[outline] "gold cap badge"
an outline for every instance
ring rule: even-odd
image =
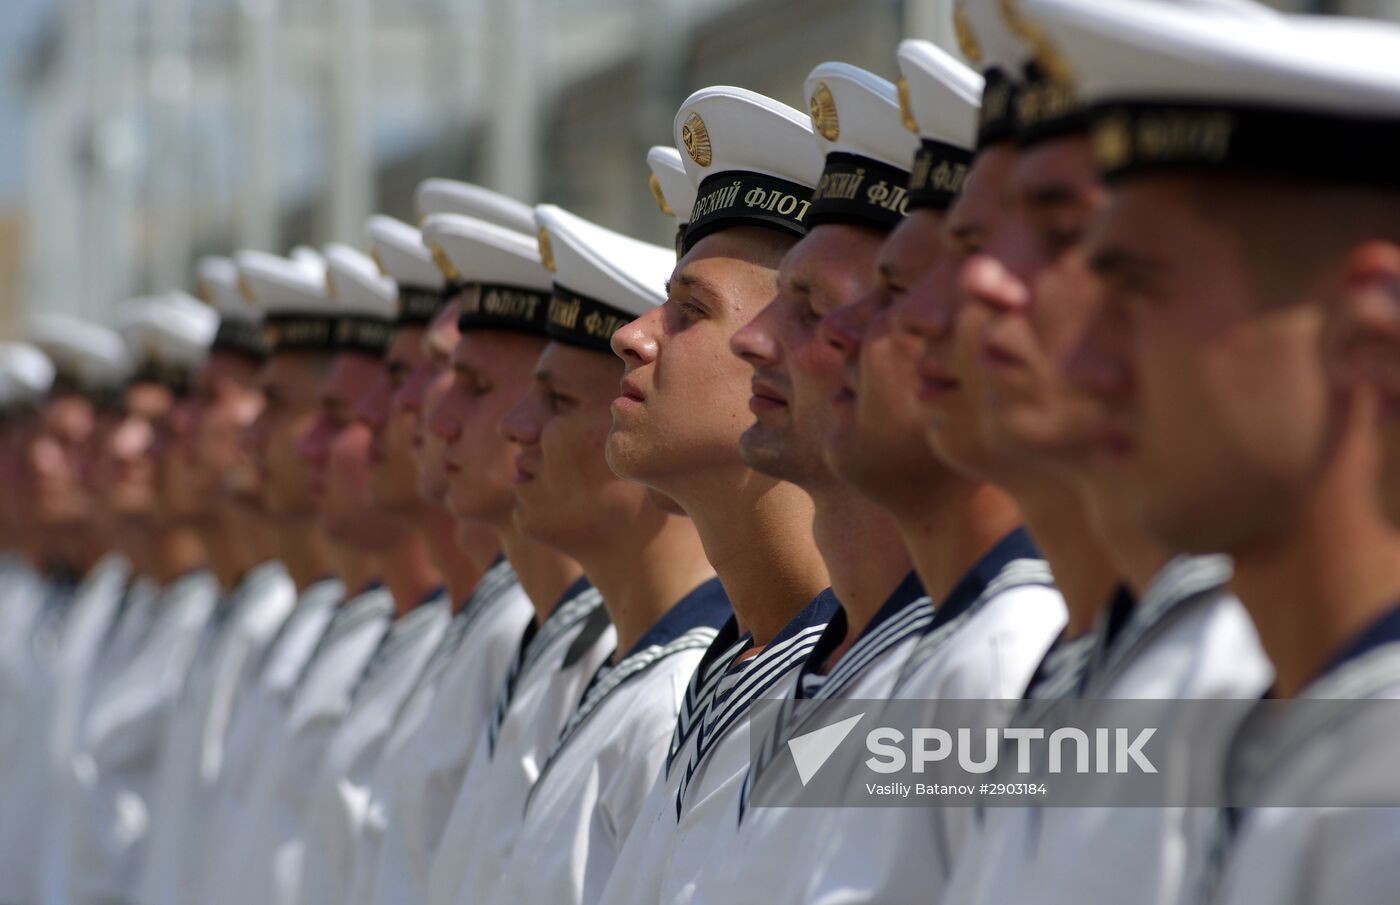
[[[912,110],[907,79],[901,76],[896,83],[898,101],[903,125],[909,132],[919,134],[919,127]]]
[[[382,260],[378,254],[377,247],[373,246],[369,249],[369,255],[376,265],[381,275],[386,277],[391,276],[385,267]]]
[[[1041,28],[1030,21],[1021,10],[1018,0],[999,0],[999,7],[1003,21],[1032,51],[1034,60],[1049,79],[1064,84],[1073,81],[1073,71],[1068,62]]]
[[[691,113],[683,125],[681,132],[682,143],[690,157],[701,167],[708,167],[712,162],[712,149],[709,135],[704,122],[698,113]]]
[[[809,101],[809,108],[813,126],[816,132],[828,141],[836,142],[840,131],[836,107],[833,97],[826,83],[819,83]]]
[[[539,252],[541,263],[544,268],[551,273],[555,272],[555,263],[550,238],[546,229],[541,228],[537,234]]]
[[[953,14],[953,25],[960,50],[970,63],[976,64],[983,61],[983,53],[980,43],[968,20],[965,5],[965,0],[958,0],[954,7]]]
[[[242,273],[240,272],[237,277],[236,285],[239,293],[249,304],[256,305],[257,300],[249,284]]]
[[[663,214],[673,216],[675,213],[670,206],[663,192],[656,174],[652,173],[649,178],[649,186],[652,194],[660,209]]]
[[[461,282],[461,276],[449,258],[438,244],[431,241],[428,245],[433,260],[446,279],[453,282]]]
[[[327,268],[324,279],[326,294],[329,300],[334,301],[339,301],[339,296],[331,270]]]

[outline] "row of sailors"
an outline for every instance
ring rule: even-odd
[[[1162,732],[1190,732],[1181,702],[1202,699],[1394,697],[1400,562],[1380,393],[1393,370],[1396,202],[1390,149],[1400,97],[1395,29],[1284,17],[1242,0],[966,0],[953,23],[973,71],[925,41],[899,46],[900,84],[836,62],[807,79],[808,115],[738,87],[699,90],[676,113],[672,146],[652,150],[653,193],[681,222],[673,254],[545,205],[532,209],[479,187],[430,179],[417,193],[422,228],[373,217],[368,256],[345,246],[209,260],[199,270],[209,308],[177,294],[125,305],[118,332],[50,318],[3,354],[7,540],[1,697],[0,900],[19,903],[356,903],[1029,902],[1391,902],[1400,846],[1393,809],[1118,808],[1110,775],[1097,808],[823,808],[749,806],[781,742],[808,729],[797,710],[751,741],[749,713],[762,700],[918,700],[930,720],[952,699],[1149,699]],[[1234,746],[1266,745],[1256,788],[1308,788],[1394,758],[1394,749],[1345,720],[1279,748],[1242,732]],[[1213,770],[1233,726],[1215,726],[1187,746]],[[1299,292],[1347,261],[1346,293]]]

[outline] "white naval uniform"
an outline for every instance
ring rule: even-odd
[[[1215,840],[1227,855],[1212,905],[1391,905],[1400,890],[1400,807],[1395,807],[1397,749],[1396,699],[1400,699],[1400,611],[1398,607],[1371,626],[1298,695],[1310,701],[1351,702],[1337,709],[1292,711],[1265,732],[1243,732],[1237,745],[1248,769],[1234,781],[1243,785],[1240,798],[1274,804],[1235,812],[1232,831]],[[1325,802],[1327,806],[1279,806],[1295,802]],[[1374,708],[1356,702],[1375,701]]]
[[[237,848],[234,843],[248,830],[245,823],[259,755],[280,733],[299,680],[319,642],[324,635],[344,596],[343,584],[336,577],[325,577],[308,584],[298,595],[291,612],[265,650],[246,695],[234,708],[224,745],[224,766],[209,818],[211,825],[204,834],[205,847],[202,855],[206,888],[220,869],[225,856]]]
[[[224,761],[224,746],[233,708],[245,691],[268,645],[294,604],[295,587],[281,562],[273,560],[254,566],[218,604],[204,633],[183,689],[169,723],[152,810],[153,820],[141,891],[142,905],[183,905],[202,899],[204,839],[212,818]]]
[[[461,897],[473,902],[486,901],[512,846],[518,821],[506,819],[520,814],[542,764],[593,674],[615,647],[615,632],[607,619],[599,593],[582,578],[567,591],[542,624],[529,623],[469,765],[447,823],[429,874],[429,902],[433,905],[454,905]],[[464,882],[469,876],[477,886],[467,887]]]
[[[242,905],[251,901],[271,905],[294,905],[299,889],[304,846],[304,825],[312,780],[331,740],[350,709],[352,692],[391,624],[393,602],[388,590],[376,583],[342,603],[306,665],[281,726],[258,758],[248,806],[239,837],[224,841],[230,851],[214,865],[205,891],[215,905]]]
[[[76,798],[69,813],[67,883],[68,900],[75,904],[136,902],[140,870],[151,828],[151,805],[167,726],[196,651],[200,636],[215,606],[219,589],[212,574],[202,569],[172,581],[158,595],[146,638],[129,661],[107,674],[95,690],[72,766]]]
[[[1215,824],[1215,810],[1207,808],[1086,806],[1069,808],[989,808],[978,845],[959,861],[949,886],[948,902],[1000,903],[1030,896],[1052,905],[1126,899],[1159,905],[1195,903]],[[1231,572],[1225,557],[1179,556],[1165,565],[1111,637],[1101,624],[1076,697],[1103,703],[1094,712],[1109,714],[1115,700],[1140,709],[1144,700],[1160,701],[1160,713],[1149,720],[1163,738],[1190,738],[1198,756],[1223,761],[1223,749],[1233,726],[1183,726],[1198,711],[1178,704],[1194,699],[1251,699],[1261,695],[1273,678],[1251,622],[1236,598],[1222,589]],[[1112,775],[1093,787],[1112,801]],[[1187,761],[1175,757],[1170,762],[1184,771]]]
[[[784,748],[782,739],[804,731],[801,718],[811,711],[788,711],[794,702],[888,697],[907,657],[934,619],[934,610],[915,573],[910,573],[899,584],[862,632],[826,675],[819,672],[820,666],[846,637],[846,611],[836,613],[809,654],[784,702],[780,719],[784,728],[760,740],[758,760],[749,767],[729,827],[714,826],[714,858],[727,866],[723,871],[707,871],[696,879],[693,903],[739,901],[748,890],[763,888],[765,900],[801,902],[802,885],[816,865],[807,862],[816,840],[806,829],[820,815],[807,809],[779,807],[748,807],[748,797],[756,780]]]
[[[921,725],[937,725],[937,701],[952,699],[988,701],[1018,698],[1066,623],[1067,611],[1048,569],[1025,532],[1016,530],[987,553],[935,608],[935,619],[908,658],[890,696],[900,701],[918,701],[929,714]],[[802,830],[812,844],[802,860],[780,874],[794,876],[804,888],[793,900],[824,905],[874,901],[898,904],[937,902],[966,838],[972,808],[971,807],[804,809],[808,819]]]
[[[718,579],[709,579],[682,599],[615,663],[605,663],[566,724],[528,798],[516,843],[491,901],[505,905],[523,902],[548,902],[557,905],[583,905],[597,902],[613,868],[621,843],[633,824],[654,777],[666,757],[681,702],[699,661],[733,611]]]
[[[48,713],[47,700],[51,690],[49,679],[54,647],[37,643],[44,634],[41,629],[52,592],[49,582],[16,556],[6,567],[6,582],[0,602],[0,903],[34,902],[38,888],[37,859],[39,839],[36,810],[43,800],[44,788],[39,780],[46,764],[42,744],[48,733],[34,731],[37,716]]]
[[[369,786],[385,744],[398,716],[441,639],[452,615],[447,591],[440,589],[429,599],[395,621],[365,671],[353,695],[351,709],[335,733],[314,777],[305,823],[305,855],[298,905],[343,905],[349,896],[357,842],[368,804]]]
[[[740,636],[734,618],[726,623],[697,668],[686,691],[668,753],[626,838],[599,901],[611,905],[677,905],[691,901],[698,877],[715,867],[710,858],[717,833],[733,833],[740,793],[750,760],[750,710],[755,701],[784,697],[801,666],[839,606],[829,589],[807,604],[756,656],[740,659],[753,646],[750,635]]]
[[[30,640],[43,605],[44,583],[38,574],[22,556],[12,553],[0,554],[0,819],[4,819],[8,797],[5,793],[6,785],[16,773],[15,758],[23,742],[22,717],[29,689]],[[4,891],[0,887],[0,901],[6,901]]]
[[[59,869],[63,849],[61,808],[53,807],[70,785],[70,765],[87,696],[92,665],[111,625],[130,574],[130,564],[116,553],[110,553],[93,565],[76,587],[54,585],[30,637],[36,643],[29,667],[32,671],[20,751],[24,759],[20,771],[15,772],[8,800],[15,811],[7,832],[0,828],[0,845],[8,850],[0,865],[13,884],[28,885],[29,893],[17,895],[21,902],[42,899],[44,879]]]
[[[524,628],[534,617],[534,609],[509,562],[502,558],[485,573],[468,601],[453,619],[442,647],[425,671],[390,737],[371,787],[370,800],[356,855],[349,905],[423,905],[426,901],[430,865],[477,740],[490,716]]]

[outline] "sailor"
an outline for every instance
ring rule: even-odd
[[[574,559],[525,535],[514,521],[513,450],[496,429],[501,416],[529,389],[534,365],[547,342],[545,328],[552,284],[535,237],[460,215],[437,214],[424,221],[424,236],[449,282],[461,284],[459,329],[461,334],[453,354],[454,382],[430,415],[430,426],[441,442],[448,479],[447,503],[458,520],[492,526],[535,611],[509,650],[511,661],[477,732],[466,764],[448,814],[436,813],[435,852],[428,874],[428,901],[436,905],[453,905],[460,893],[474,846],[495,846],[490,830],[507,815],[520,813],[532,783],[592,676],[616,646],[616,636],[600,597]]]
[[[0,503],[0,596],[0,705],[0,775],[13,776],[11,758],[23,748],[18,722],[25,700],[29,653],[27,643],[40,612],[42,593],[39,574],[34,567],[32,538],[26,530],[28,519],[16,494],[7,494]],[[52,361],[35,345],[18,342],[0,343],[0,464],[9,486],[19,488],[21,452],[25,434],[33,427],[34,415],[54,382],[55,370]]]
[[[613,350],[624,360],[625,372],[608,442],[608,461],[619,476],[641,483],[691,516],[735,612],[704,656],[687,689],[667,757],[625,842],[601,902],[687,902],[701,875],[713,869],[716,844],[734,831],[741,783],[749,762],[749,720],[753,702],[783,695],[836,606],[825,564],[811,534],[812,499],[796,485],[755,472],[739,455],[739,439],[749,422],[752,368],[729,352],[730,340],[775,296],[780,260],[808,230],[805,219],[824,163],[806,115],[768,98],[739,88],[713,87],[695,93],[680,107],[674,122],[674,138],[696,197],[664,304],[622,327],[613,336]]]
[[[368,223],[375,256],[400,288],[399,324],[389,354],[391,376],[397,383],[392,414],[411,435],[412,467],[416,475],[416,491],[426,509],[423,518],[437,523],[438,542],[432,547],[457,606],[451,625],[395,724],[370,786],[367,810],[355,856],[349,897],[354,905],[388,902],[419,903],[426,901],[429,864],[477,736],[494,703],[520,635],[535,612],[509,562],[502,556],[499,536],[486,522],[454,519],[446,504],[447,481],[440,435],[429,429],[428,416],[452,384],[451,356],[458,341],[461,285],[449,284],[418,229],[390,218],[377,216]],[[480,481],[497,477],[469,470]],[[385,444],[390,456],[398,444]]]
[[[409,435],[399,418],[391,429],[392,366],[403,361],[401,346],[396,359],[341,353],[326,381],[333,384],[349,365],[373,378],[358,392],[353,411],[359,423],[350,429],[369,430],[372,447],[369,470],[370,499],[382,519],[400,519],[407,530],[381,547],[383,577],[395,598],[395,621],[353,692],[350,709],[330,741],[315,775],[305,822],[305,860],[297,902],[306,905],[339,905],[347,898],[360,829],[364,821],[371,780],[395,720],[445,632],[452,610],[450,593],[443,583],[428,535],[442,526],[421,520],[410,461],[404,459]],[[373,317],[388,330],[385,354],[399,344],[394,328],[402,298],[397,285],[369,256],[342,244],[326,248],[330,284],[343,309]],[[342,436],[329,442],[343,444]]]
[[[141,869],[150,837],[163,745],[202,632],[212,613],[219,589],[197,523],[205,503],[191,477],[195,449],[188,423],[178,417],[178,407],[187,399],[217,329],[217,317],[201,302],[179,293],[129,301],[118,307],[118,325],[136,369],[124,394],[123,416],[108,440],[112,460],[124,469],[125,482],[113,487],[113,506],[124,527],[139,524],[150,554],[136,559],[161,589],[136,650],[96,685],[72,767],[75,795],[68,811],[63,855],[59,860],[67,886],[58,895],[71,902],[137,902]]]
[[[260,335],[267,354],[258,378],[266,403],[249,428],[247,439],[259,476],[259,500],[273,523],[269,533],[297,590],[296,603],[255,666],[256,674],[232,714],[223,749],[223,765],[216,803],[210,808],[203,852],[188,856],[203,859],[203,886],[214,890],[230,853],[237,851],[239,840],[245,838],[247,811],[260,753],[279,735],[299,679],[344,595],[343,585],[334,572],[329,543],[318,521],[311,466],[295,452],[301,437],[309,430],[318,410],[318,384],[331,355],[324,346],[303,344],[298,336],[280,334],[274,324],[294,316],[310,323],[331,318],[321,302],[324,285],[317,270],[303,277],[293,261],[245,251],[237,256],[233,274],[220,270],[205,271],[206,283],[216,295],[227,292],[227,279],[232,276],[234,290],[256,309],[261,323]]]
[[[805,85],[816,147],[826,161],[806,219],[810,232],[782,258],[775,298],[731,341],[731,350],[753,368],[751,408],[757,418],[740,439],[740,454],[755,469],[790,482],[806,491],[814,502],[813,532],[841,606],[802,666],[774,725],[757,742],[758,759],[750,766],[736,816],[739,832],[724,834],[714,857],[737,864],[733,870],[703,875],[696,884],[696,900],[720,901],[749,886],[771,863],[799,863],[766,883],[778,900],[798,900],[810,870],[799,869],[812,843],[807,812],[781,807],[751,807],[757,780],[771,781],[769,753],[787,747],[776,738],[812,715],[809,707],[798,717],[794,703],[888,695],[905,657],[933,618],[933,609],[912,564],[895,518],[834,473],[822,452],[847,403],[840,354],[818,331],[823,316],[858,299],[872,287],[876,254],[885,235],[905,217],[907,170],[918,140],[902,126],[895,86],[871,73],[842,63],[823,63],[810,73]]]
[[[1233,589],[1253,619],[1275,672],[1271,697],[1350,701],[1343,711],[1291,706],[1270,719],[1245,723],[1225,770],[1231,810],[1219,821],[1217,854],[1224,857],[1214,902],[1386,902],[1395,884],[1397,827],[1393,806],[1393,730],[1360,700],[1390,700],[1400,688],[1395,607],[1400,596],[1399,535],[1379,504],[1374,397],[1366,385],[1331,379],[1322,353],[1325,324],[1362,294],[1391,291],[1398,206],[1386,148],[1394,122],[1398,35],[1392,26],[1290,22],[1267,24],[1139,3],[1060,2],[1037,4],[1037,20],[1075,65],[1077,86],[1090,113],[1095,159],[1115,199],[1088,252],[1107,294],[1102,327],[1131,353],[1135,393],[1114,409],[1124,437],[1116,459],[1135,514],[1160,541],[1180,550],[1226,552],[1234,557]],[[1335,157],[1339,141],[1349,148],[1344,166]],[[1156,141],[1164,124],[1176,138]]]
[[[203,638],[168,729],[155,804],[149,855],[143,871],[142,900],[147,905],[177,905],[202,898],[205,851],[214,841],[206,839],[222,778],[225,742],[235,707],[241,704],[270,642],[295,603],[295,587],[283,564],[272,555],[271,524],[260,502],[256,471],[241,437],[265,403],[257,378],[265,350],[258,311],[238,292],[236,264],[229,258],[203,258],[199,264],[200,292],[219,317],[219,323],[208,358],[200,372],[189,405],[194,441],[196,494],[206,505],[198,526],[223,593]]]
[[[937,260],[941,225],[970,159],[982,79],[950,56],[926,42],[905,42],[900,49],[901,86],[820,68],[808,79],[819,136],[827,124],[829,185],[842,196],[827,222],[860,224],[880,232],[885,241],[867,265],[874,285],[856,300],[823,313],[821,334],[843,361],[843,385],[833,398],[835,425],[825,438],[825,454],[836,475],[891,515],[934,602],[932,617],[904,656],[887,652],[851,673],[847,692],[839,690],[841,663],[814,699],[889,697],[927,702],[948,697],[994,698],[1017,694],[1064,620],[1063,603],[1021,522],[1019,509],[1006,492],[933,456],[923,441],[923,413],[917,397],[918,341],[892,325],[891,304]],[[781,820],[797,812],[807,818],[802,832],[816,844],[784,856],[798,868],[784,873],[793,901],[839,901],[849,897],[896,901],[935,901],[955,855],[947,850],[950,833],[918,809],[856,808],[791,811],[757,806],[765,779],[756,768],[750,791],[755,806],[743,815],[755,840],[782,834]],[[852,172],[868,187],[871,174],[893,166],[908,175],[908,213],[890,228],[878,204],[882,191],[851,192]],[[849,789],[865,788],[861,777],[846,776]],[[908,714],[917,708],[902,703],[889,709]],[[939,822],[955,809],[939,809]]]
[[[361,391],[383,391],[381,358],[391,328],[380,311],[369,311],[356,299],[331,297],[323,257],[303,252],[295,261],[264,254],[242,253],[236,258],[247,290],[267,312],[266,325],[273,346],[281,351],[316,352],[318,413],[296,444],[295,452],[307,460],[321,528],[331,543],[332,558],[347,593],[305,664],[280,726],[258,754],[245,815],[205,888],[218,901],[293,902],[299,890],[308,805],[315,777],[332,737],[351,709],[352,694],[393,621],[396,599],[387,585],[391,557],[374,555],[400,546],[408,526],[374,508],[368,489],[369,431],[352,416]],[[409,568],[407,585],[417,595],[433,589],[436,580],[422,580]]]
[[[1071,695],[1082,700],[1251,698],[1266,689],[1271,673],[1253,628],[1238,601],[1225,588],[1231,573],[1226,558],[1179,556],[1150,536],[1121,504],[1128,498],[1117,470],[1102,468],[1100,443],[1116,429],[1103,412],[1132,380],[1125,347],[1112,350],[1113,370],[1100,358],[1084,381],[1082,349],[1102,294],[1084,265],[1084,242],[1107,199],[1096,171],[1083,116],[1053,39],[1037,29],[1034,6],[1029,3],[1005,20],[1034,51],[1016,108],[1019,146],[1015,168],[1006,182],[1007,216],[985,234],[984,253],[966,262],[961,286],[986,319],[982,342],[1008,363],[986,371],[987,401],[983,424],[992,443],[1007,457],[1046,461],[1080,483],[1095,530],[1136,604],[1100,610],[1084,675]],[[1213,815],[1209,809],[1172,807],[1007,810],[1020,828],[984,845],[986,878],[975,901],[999,901],[1032,891],[1047,903],[1118,897],[1145,886],[1162,899],[1194,899]],[[1138,707],[1137,715],[1171,739],[1176,756],[1161,771],[1185,780],[1217,757],[1230,732],[1223,716],[1207,727],[1198,722],[1199,706],[1166,701]],[[1277,23],[1277,14],[1246,4],[1195,4],[1204,11],[1257,20],[1262,29]],[[1092,800],[1076,802],[1082,805],[1120,803],[1129,787],[1112,775],[1094,784]],[[1076,719],[1093,719],[1115,704],[1076,707]],[[1020,854],[1011,869],[997,851]],[[1105,850],[1119,853],[1105,864],[1100,856]]]
[[[675,242],[678,258],[684,242],[684,234],[695,200],[695,186],[688,178],[682,157],[675,147],[667,145],[650,147],[647,156],[647,163],[652,172],[649,183],[653,197],[662,213],[676,221]]]
[[[529,535],[575,557],[603,596],[617,633],[616,650],[594,676],[541,768],[514,836],[495,830],[491,839],[505,841],[496,852],[474,853],[461,901],[584,903],[598,900],[618,852],[665,757],[683,693],[700,658],[732,613],[692,521],[656,506],[645,488],[616,477],[606,462],[605,443],[623,366],[609,346],[616,327],[663,304],[665,280],[674,265],[674,251],[631,240],[548,204],[536,209],[543,255],[553,262],[554,288],[547,329],[550,340],[536,365],[532,388],[501,420],[501,432],[516,445],[516,521]]]
[[[12,826],[23,817],[14,808],[33,801],[39,790],[26,791],[21,782],[43,766],[38,743],[46,735],[27,732],[27,720],[42,709],[37,705],[42,678],[30,643],[43,612],[47,586],[41,572],[41,547],[35,532],[32,514],[20,496],[27,438],[40,423],[40,414],[55,378],[55,364],[36,346],[26,343],[0,343],[0,406],[0,452],[9,486],[16,489],[0,503],[5,537],[0,610],[0,776],[5,776],[0,791],[0,826]],[[21,901],[28,892],[20,883],[30,866],[10,862],[11,845],[19,845],[21,840],[10,841],[8,833],[0,832],[0,884],[0,901]]]

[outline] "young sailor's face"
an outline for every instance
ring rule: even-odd
[[[430,428],[430,416],[453,386],[453,374],[451,366],[452,355],[459,338],[457,326],[458,306],[454,303],[444,306],[423,337],[424,358],[431,371],[423,386],[421,407],[412,439],[412,445],[417,477],[417,488],[421,498],[435,505],[446,506],[447,476],[443,460],[444,452],[442,438]]]
[[[91,505],[83,485],[83,461],[85,445],[91,442],[94,419],[91,402],[76,395],[61,395],[44,402],[25,441],[21,457],[23,481],[20,486],[29,515],[40,525],[64,525],[74,523],[84,517]],[[135,455],[141,463],[140,474],[141,503],[148,505],[154,492],[154,477],[147,444]]]
[[[390,389],[388,375],[380,358],[364,353],[337,354],[322,384],[320,413],[298,447],[313,469],[313,490],[318,494],[321,526],[333,540],[356,549],[380,550],[400,537],[404,525],[377,507],[370,491],[370,451],[373,430],[356,414],[356,408],[366,397],[386,399]]]
[[[513,482],[515,472],[513,447],[498,434],[497,426],[502,415],[528,390],[532,369],[544,344],[544,339],[500,330],[471,330],[461,335],[452,356],[453,382],[429,415],[429,429],[437,434],[443,451],[443,466],[447,476],[447,506],[456,518],[494,525],[508,525],[514,509]]]
[[[883,242],[876,257],[874,285],[854,302],[826,314],[821,325],[822,337],[842,356],[843,383],[838,391],[844,402],[836,407],[834,423],[825,440],[825,457],[837,475],[880,502],[908,497],[909,489],[938,467],[923,437],[928,417],[919,395],[918,363],[925,347],[922,336],[899,325],[895,310],[910,286],[941,253],[942,212],[917,211],[900,224]]]
[[[1381,452],[1380,500],[1387,517],[1395,525],[1400,526],[1400,295],[1396,275],[1400,270],[1400,248],[1391,243],[1375,242],[1367,250],[1369,279],[1354,282],[1341,303],[1331,310],[1326,332],[1329,374],[1339,384],[1365,388],[1377,396],[1377,413]]]
[[[425,353],[423,342],[425,330],[421,327],[401,327],[384,356],[392,390],[379,406],[375,406],[375,397],[367,397],[359,412],[375,431],[371,452],[371,479],[374,496],[378,504],[387,509],[399,511],[416,509],[422,502],[418,492],[418,476],[413,453],[413,439],[418,427],[425,386],[434,372],[434,366]]]
[[[1296,516],[1300,498],[1332,444],[1339,425],[1330,423],[1329,387],[1322,354],[1322,307],[1310,302],[1307,287],[1298,287],[1295,298],[1265,299],[1250,272],[1237,236],[1199,210],[1199,187],[1183,176],[1138,177],[1120,186],[1091,248],[1091,260],[1105,287],[1104,311],[1121,321],[1121,341],[1131,351],[1135,390],[1125,401],[1109,455],[1099,466],[1125,469],[1137,513],[1162,542],[1180,550],[1228,552],[1278,530]]]
[[[316,499],[312,492],[312,472],[306,459],[296,452],[300,439],[311,429],[317,417],[319,384],[325,360],[318,352],[275,353],[264,365],[260,374],[260,381],[265,401],[264,407],[249,429],[249,440],[257,469],[263,504],[272,515],[310,516],[316,512]]]
[[[199,466],[203,473],[201,483],[210,497],[236,500],[241,505],[261,505],[261,489],[247,432],[259,416],[266,401],[258,385],[256,364],[242,355],[217,350],[212,353],[200,375],[197,386],[198,403],[194,442]]]
[[[155,442],[160,423],[169,411],[173,400],[167,388],[152,384],[136,384],[126,389],[117,422],[106,435],[105,442],[99,453],[109,504],[116,515],[129,519],[145,519],[155,515],[157,504],[157,473],[155,455]]]
[[[622,372],[622,364],[614,355],[551,341],[535,366],[531,388],[500,420],[499,433],[516,448],[514,482],[516,525],[528,535],[574,556],[585,555],[592,547],[609,542],[617,525],[635,525],[643,512],[653,512],[644,487],[617,477],[607,464],[605,450],[612,422],[611,407]]]
[[[1014,149],[997,145],[982,152],[973,164],[961,194],[946,215],[942,254],[932,255],[929,267],[910,277],[903,299],[897,304],[896,325],[920,338],[923,350],[919,362],[919,396],[928,418],[926,438],[934,454],[953,467],[975,477],[990,477],[997,465],[996,457],[986,441],[982,427],[984,405],[981,339],[989,313],[983,306],[971,304],[959,283],[963,267],[984,253],[986,239],[1005,216],[1001,195],[1003,183],[1015,158]],[[919,210],[910,216],[925,219],[932,215]]]
[[[624,362],[625,372],[612,407],[612,427],[608,442],[608,460],[617,474],[667,493],[680,482],[705,473],[742,466],[738,451],[739,436],[753,421],[748,405],[753,369],[730,352],[730,340],[772,299],[776,285],[776,266],[789,240],[762,228],[731,228],[704,237],[678,264],[669,283],[667,302],[619,329],[613,336],[613,350]]]
[[[986,412],[983,424],[989,441],[1008,459],[1033,458],[1068,467],[1080,475],[1089,467],[1098,411],[1093,398],[1078,390],[1068,378],[1068,366],[1102,298],[1084,255],[1084,240],[1108,197],[1096,173],[1088,138],[1076,136],[1045,141],[1018,154],[1003,191],[1006,214],[986,236],[985,253],[967,265],[962,282],[973,301],[989,310],[981,341]]]
[[[740,438],[740,451],[746,463],[761,472],[807,487],[827,480],[831,472],[821,456],[824,443],[840,419],[850,419],[854,399],[843,390],[842,358],[836,348],[822,338],[819,328],[823,317],[860,297],[870,286],[881,235],[872,230],[846,225],[818,225],[784,257],[778,276],[778,291],[772,301],[731,339],[731,350],[753,368],[749,406],[756,419]]]

